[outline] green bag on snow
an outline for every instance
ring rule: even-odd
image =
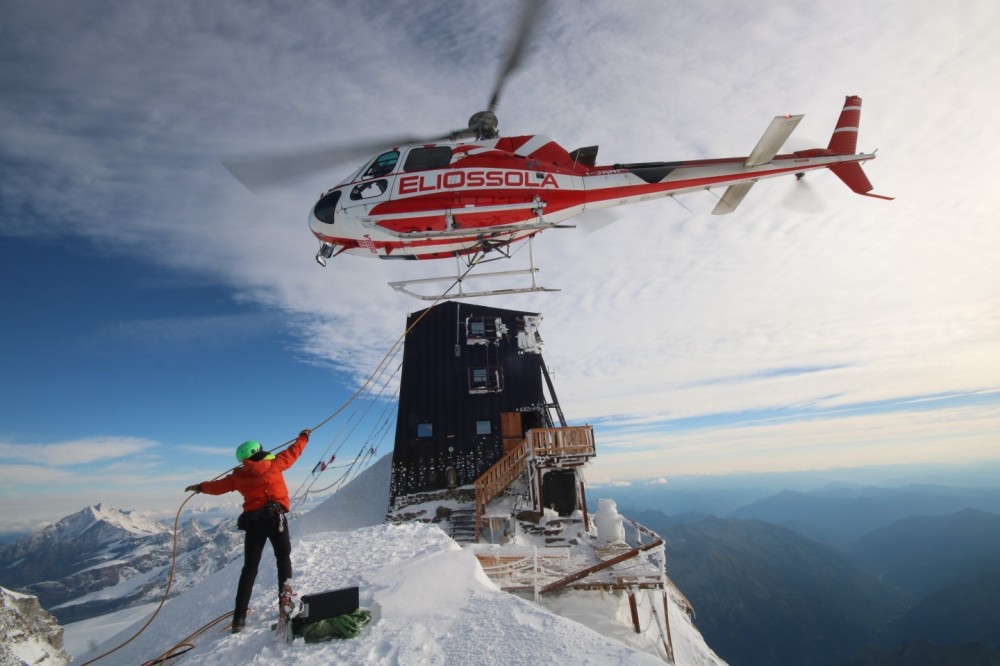
[[[301,629],[301,634],[307,643],[316,643],[338,638],[353,638],[358,636],[371,620],[371,613],[363,609],[359,609],[350,613],[304,625]]]

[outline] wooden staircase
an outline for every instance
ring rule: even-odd
[[[507,453],[475,481],[475,541],[479,543],[481,519],[489,502],[494,499],[525,471],[530,462],[551,464],[568,460],[581,464],[595,455],[592,425],[560,428],[538,428],[529,430],[523,439],[510,448]]]

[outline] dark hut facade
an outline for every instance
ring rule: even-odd
[[[553,426],[551,409],[558,411],[552,397],[546,397],[546,373],[537,329],[539,314],[450,301],[408,315],[393,459],[392,497],[471,484],[504,455],[504,440],[521,440],[528,429]]]

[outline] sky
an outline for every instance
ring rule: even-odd
[[[599,455],[586,473],[591,482],[910,463],[957,464],[1000,459],[1000,225],[998,95],[988,84],[1000,67],[1000,7],[988,0],[949,6],[939,3],[674,2],[629,0],[615,3],[549,3],[523,67],[508,81],[498,110],[501,134],[548,134],[568,149],[600,144],[600,164],[747,155],[775,114],[804,113],[788,147],[826,146],[846,94],[864,98],[858,149],[879,154],[864,169],[885,201],[854,195],[830,172],[761,182],[731,216],[710,216],[717,195],[703,193],[616,209],[613,224],[546,231],[533,243],[540,283],[560,292],[502,297],[481,303],[543,313],[544,354],[569,421],[594,424]],[[247,438],[275,447],[335,413],[375,369],[405,327],[406,314],[427,306],[385,286],[390,281],[448,274],[451,262],[382,262],[344,255],[319,268],[305,216],[320,194],[358,166],[351,163],[290,186],[252,195],[223,169],[218,156],[452,130],[486,104],[517,7],[507,2],[94,3],[0,0],[0,508],[0,531],[38,526],[96,502],[172,514],[185,486],[226,471],[235,446]],[[343,432],[335,419],[317,433],[289,484],[297,485]],[[335,446],[342,458],[374,444],[361,429]]]

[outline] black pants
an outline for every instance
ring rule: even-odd
[[[286,519],[282,514],[279,521],[264,521],[249,524],[246,529],[244,553],[244,562],[239,581],[235,603],[234,618],[245,619],[264,546],[266,542],[270,540],[277,564],[279,596],[285,581],[292,577],[291,548]]]

